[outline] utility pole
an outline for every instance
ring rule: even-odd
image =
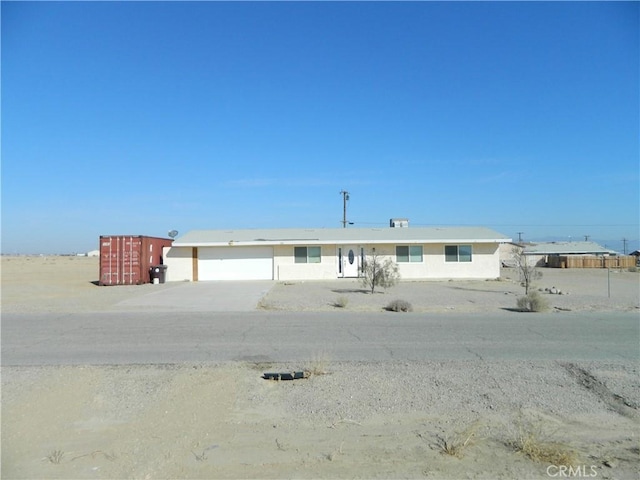
[[[623,254],[626,255],[627,255],[627,243],[629,241],[625,238],[622,239],[623,245]]]
[[[518,243],[522,243],[522,234],[523,236],[524,232],[517,232],[519,238],[518,239]]]
[[[344,190],[339,193],[343,195],[343,221],[342,219],[343,228],[346,228],[348,222],[347,221],[346,210],[347,202],[349,199],[349,192]]]

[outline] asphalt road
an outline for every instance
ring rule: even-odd
[[[391,313],[359,313],[208,312],[125,312],[64,314],[6,314],[2,315],[1,354],[2,365],[153,364],[172,363],[246,361],[303,362],[320,355],[332,361],[368,361],[525,360],[639,360],[640,321],[637,312],[564,313],[542,314],[507,313],[501,314],[450,314],[434,315]]]

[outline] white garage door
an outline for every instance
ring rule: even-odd
[[[211,280],[273,280],[273,247],[200,247],[198,251],[198,279],[202,281]]]

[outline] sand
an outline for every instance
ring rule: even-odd
[[[50,479],[57,478],[161,479],[168,478],[420,478],[443,479],[474,478],[587,478],[634,479],[639,477],[640,393],[638,361],[567,362],[338,362],[311,355],[304,369],[315,372],[310,378],[288,382],[263,381],[262,372],[292,368],[263,361],[168,365],[2,367],[2,478]],[[513,270],[505,270],[501,281],[405,282],[383,293],[364,294],[356,281],[276,283],[259,303],[259,308],[273,310],[332,310],[338,297],[348,298],[344,311],[378,311],[397,297],[411,302],[417,314],[496,311],[507,315],[522,291]],[[2,257],[2,307],[4,312],[86,312],[117,308],[118,302],[171,286],[98,287],[91,283],[97,279],[98,259],[78,257]],[[569,295],[547,295],[553,311],[638,311],[638,273],[585,270],[546,271],[537,288],[556,287]]]

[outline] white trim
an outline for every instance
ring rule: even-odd
[[[275,240],[255,241],[205,242],[184,242],[186,243],[175,242],[172,246],[179,247],[212,247],[255,246],[281,246],[289,245],[296,246],[309,245],[313,246],[318,245],[353,245],[372,244],[376,245],[391,244],[405,245],[440,244],[475,244],[498,243],[510,243],[505,239],[453,239],[428,239],[408,240],[404,239],[390,240],[361,240],[347,241],[335,239],[333,240],[312,240],[306,239],[279,241]]]

